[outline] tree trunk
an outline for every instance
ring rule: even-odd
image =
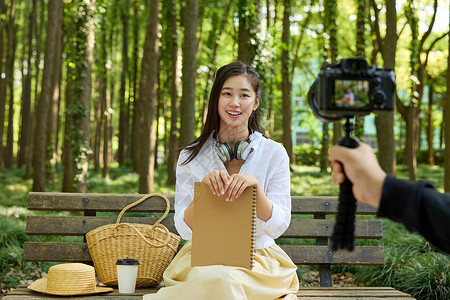
[[[291,14],[291,4],[290,0],[284,0],[283,30],[282,37],[282,41],[283,45],[281,55],[281,66],[282,80],[281,84],[282,92],[282,100],[283,122],[283,144],[286,149],[291,163],[295,165],[295,159],[293,154],[292,131],[292,126],[291,122],[292,116],[291,93],[291,87],[289,67],[289,63],[290,61],[288,48],[289,50],[290,23],[289,19]]]
[[[60,13],[62,4],[60,1],[49,1],[48,10],[48,19],[46,39],[44,59],[44,67],[41,92],[37,106],[36,113],[36,124],[39,124],[41,130],[36,130],[34,136],[33,165],[33,182],[32,191],[45,191],[46,171],[46,151],[48,115],[50,100],[53,95],[53,90],[52,88],[55,58],[58,35],[58,26],[61,26],[62,22]]]
[[[47,163],[46,172],[46,178],[54,188],[54,176],[58,158],[58,143],[59,121],[60,88],[61,86],[61,67],[63,48],[62,21],[63,23],[63,6],[61,5],[58,12],[59,16],[58,17],[60,23],[58,24],[56,32],[56,45],[54,59],[54,66],[52,82],[52,96],[50,99],[47,130],[47,144],[46,159]]]
[[[126,85],[126,81],[128,74],[128,70],[129,66],[128,61],[128,31],[129,23],[128,25],[129,11],[129,0],[125,0],[125,5],[122,12],[121,16],[122,22],[122,64],[120,80],[119,103],[119,124],[118,147],[118,152],[117,156],[119,165],[123,165],[124,161],[128,158],[129,140],[129,120],[128,103],[129,99],[127,99],[125,95]]]
[[[324,122],[322,128],[323,133],[322,142],[322,147],[320,157],[320,168],[321,172],[325,172],[327,171],[328,161],[329,141],[330,141],[329,132],[328,133],[329,128],[328,123]]]
[[[140,114],[142,113],[141,109],[140,100],[138,96],[138,82],[137,75],[139,71],[138,56],[139,58],[139,26],[140,22],[139,13],[139,1],[135,0],[133,6],[133,10],[134,14],[133,19],[133,53],[132,55],[133,59],[132,72],[130,76],[132,89],[133,108],[132,109],[133,113],[132,118],[132,124],[131,131],[132,129],[131,144],[131,155],[133,163],[133,168],[135,172],[139,172],[139,167],[141,164],[139,160],[140,157],[139,152],[141,148],[140,144],[139,135],[140,125],[139,121],[141,118]]]
[[[430,81],[429,85],[428,102],[428,117],[427,124],[428,122],[427,131],[427,146],[428,144],[427,159],[428,165],[432,166],[435,164],[434,159],[434,153],[433,142],[434,136],[433,115],[433,84],[431,80]]]
[[[97,98],[94,105],[94,114],[95,120],[98,120],[98,126],[95,127],[95,135],[93,141],[93,150],[94,168],[94,172],[98,172],[102,166],[101,162],[103,161],[102,153],[103,153],[101,145],[101,141],[102,139],[104,126],[102,126],[102,122],[104,121],[102,117],[102,102],[99,96]],[[100,92],[100,83],[98,83],[98,89]]]
[[[193,141],[195,137],[195,92],[197,72],[197,60],[196,55],[197,43],[196,34],[198,18],[198,0],[187,0],[184,13],[184,27],[183,58],[182,79],[183,83],[182,90],[182,97],[180,105],[180,111],[184,112],[180,116],[180,145],[183,147],[187,145]]]
[[[13,32],[12,25],[14,22],[15,9],[14,6],[14,1],[11,1],[9,8],[10,8],[8,23],[5,22],[4,24],[0,23],[1,27],[1,42],[0,55],[1,53],[0,62],[0,72],[5,74],[4,78],[0,78],[0,170],[4,164],[5,157],[4,140],[4,135],[5,125],[7,90],[9,79],[8,77],[11,76],[10,71],[9,64],[11,57],[12,47],[13,45],[12,30]],[[8,6],[4,3],[2,3],[1,12],[4,17],[7,12]],[[4,47],[5,43],[4,40],[6,34],[7,39],[6,43],[6,47]]]
[[[66,90],[65,97],[65,102],[66,106],[64,131],[63,148],[62,161],[63,169],[62,192],[68,192],[72,193],[75,192],[75,167],[73,163],[73,159],[72,140],[70,137],[72,133],[73,124],[73,119],[70,115],[70,107],[73,107],[74,103],[73,97],[71,93],[71,88],[68,86]],[[70,79],[68,79],[68,83],[72,83]]]
[[[450,93],[446,92],[446,98],[444,116],[444,141],[445,145],[444,156],[444,188],[445,192],[450,193],[450,112]],[[447,73],[446,79],[447,91],[450,91],[450,55],[448,55],[447,62]],[[449,45],[448,49],[450,49],[450,37],[448,40]],[[450,29],[450,23],[449,26]]]
[[[140,130],[140,156],[139,161],[141,165],[139,172],[139,193],[149,193],[153,190],[154,180],[154,159],[155,137],[155,127],[154,123],[155,111],[155,104],[157,101],[157,82],[159,58],[159,0],[150,0],[150,14],[145,41],[144,52],[142,60],[142,67],[139,94],[139,100],[143,109],[140,122],[142,126]]]
[[[329,59],[333,62],[336,62],[337,58],[337,27],[336,23],[337,13],[337,1],[335,0],[325,1],[325,5],[324,9],[325,13],[324,26],[324,33],[326,33],[329,38],[327,46],[327,41],[325,41],[324,56],[325,60]],[[323,128],[322,149],[320,159],[320,167],[321,171],[326,171],[328,166],[328,151],[330,139],[329,133],[328,131],[329,127],[328,123],[324,123]],[[341,126],[342,126],[340,122],[333,122],[333,132],[337,134],[332,138],[337,141],[337,137],[341,135]]]
[[[22,95],[21,112],[21,124],[19,134],[18,161],[17,163],[18,167],[25,165],[29,156],[30,156],[31,146],[29,142],[29,138],[31,134],[31,87],[32,62],[33,53],[33,49],[32,45],[34,28],[36,24],[36,0],[33,0],[32,7],[29,18],[27,43],[28,41],[27,66],[27,71],[24,79]]]
[[[390,112],[384,112],[375,117],[375,121],[377,132],[377,137],[379,152],[378,158],[380,165],[384,171],[395,176],[396,170],[396,158],[394,132],[394,111]],[[384,67],[390,69],[395,70],[395,55],[397,44],[397,34],[396,27],[397,21],[395,1],[386,1],[386,35],[384,41],[384,45],[377,44],[382,50],[382,54],[384,62]]]
[[[72,20],[67,25],[68,52],[67,55],[68,67],[66,95],[66,121],[63,164],[64,162],[63,187],[63,191],[87,192],[87,186],[86,182],[88,171],[88,160],[91,153],[89,137],[90,133],[90,120],[91,92],[92,84],[91,79],[93,55],[94,43],[94,26],[93,9],[94,1],[74,2],[69,2],[67,5],[68,19]]]
[[[359,57],[366,58],[366,40],[368,39],[366,35],[366,21],[369,20],[370,16],[368,12],[369,10],[369,2],[362,0],[357,0],[357,9],[356,32],[356,56]],[[364,117],[355,117],[355,135],[359,140],[364,141],[364,135],[365,131],[364,128]]]
[[[407,114],[403,116],[405,120],[406,124],[406,134],[405,155],[407,162],[409,173],[409,179],[414,182],[416,181],[417,157],[417,152],[416,139],[419,133],[419,122],[418,115],[421,109],[414,107],[408,106],[406,108]]]
[[[35,44],[35,59],[34,67],[35,71],[34,92],[34,110],[31,116],[31,129],[30,134],[28,140],[30,147],[30,151],[28,156],[26,159],[26,170],[24,178],[28,179],[32,177],[33,151],[33,145],[34,137],[36,129],[36,114],[39,98],[39,88],[41,84],[41,76],[42,72],[39,67],[42,60],[42,36],[46,36],[44,34],[46,22],[45,13],[45,0],[38,0],[36,10],[36,15],[33,16],[34,18],[33,22],[36,23]],[[39,12],[39,18],[37,16]]]
[[[14,136],[14,65],[16,50],[17,38],[17,34],[15,26],[15,13],[14,4],[12,0],[11,5],[11,13],[8,28],[8,48],[10,48],[10,55],[7,59],[6,70],[6,76],[7,84],[9,91],[9,107],[8,118],[7,137],[6,146],[4,154],[5,167],[9,169],[13,168],[14,158],[13,152]]]
[[[175,184],[176,178],[176,166],[177,156],[175,152],[177,145],[177,138],[178,124],[177,126],[179,103],[178,99],[179,81],[179,74],[177,65],[178,59],[178,47],[177,40],[178,34],[176,9],[175,11],[174,0],[168,0],[169,9],[170,29],[171,35],[170,33],[169,41],[171,48],[171,112],[171,116],[168,159],[167,166],[168,164],[168,184]]]
[[[100,77],[99,86],[99,100],[101,108],[100,120],[99,127],[103,127],[102,134],[99,139],[103,142],[102,160],[103,164],[102,171],[102,175],[105,179],[109,179],[109,163],[108,159],[109,155],[108,148],[109,150],[109,132],[110,112],[109,114],[110,105],[108,81],[108,75],[107,60],[108,62],[107,51],[108,44],[107,37],[107,22],[106,17],[107,16],[103,15],[102,25],[102,29],[99,37],[101,41],[98,45],[99,65],[100,72],[99,77]]]
[[[86,54],[84,68],[84,76],[81,83],[83,88],[80,96],[81,104],[84,108],[85,112],[80,119],[80,129],[83,133],[81,137],[81,144],[83,147],[78,154],[79,161],[77,171],[78,184],[77,185],[77,192],[82,193],[88,193],[87,184],[87,179],[89,164],[89,157],[91,152],[89,140],[90,140],[90,112],[91,102],[92,80],[91,76],[92,72],[92,64],[94,56],[94,45],[95,41],[94,30],[94,18],[90,14],[86,21],[86,28],[87,32],[86,43]],[[90,0],[87,6],[90,10],[94,5],[96,0]]]
[[[238,59],[244,63],[250,65],[252,61],[250,48],[251,50],[250,37],[251,36],[250,29],[251,25],[250,24],[250,19],[247,13],[248,9],[248,4],[247,0],[239,0],[239,7],[238,11],[239,17],[238,46]]]

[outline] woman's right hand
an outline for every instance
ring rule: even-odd
[[[230,183],[230,175],[223,171],[215,170],[205,176],[202,180],[202,182],[209,186],[210,189],[213,194],[219,196],[223,195],[227,189]]]

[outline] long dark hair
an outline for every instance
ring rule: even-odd
[[[251,67],[239,61],[222,66],[217,72],[210,94],[206,120],[201,134],[198,138],[187,146],[184,148],[192,152],[189,156],[182,164],[186,164],[195,158],[213,131],[218,133],[220,129],[220,117],[218,111],[218,103],[222,87],[226,80],[231,77],[241,75],[245,76],[252,86],[256,94],[256,99],[261,99],[262,94],[261,85],[257,72]],[[255,109],[249,117],[248,127],[250,132],[256,131],[260,131],[258,117],[259,109]]]

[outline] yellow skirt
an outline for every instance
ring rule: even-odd
[[[144,295],[144,300],[156,299],[161,300],[181,299],[185,300],[194,299],[242,300],[251,299],[259,300],[288,299],[297,299],[296,294],[300,285],[296,272],[297,268],[286,253],[276,244],[267,248],[256,250],[255,263],[252,271],[245,268],[218,265],[195,267],[191,267],[191,240],[177,254],[164,273],[164,282],[166,287],[161,288],[157,294]]]

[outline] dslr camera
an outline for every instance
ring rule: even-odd
[[[308,92],[308,102],[315,116],[320,120],[326,122],[333,122],[341,119],[367,115],[372,112],[393,111],[395,86],[395,71],[387,69],[378,69],[374,65],[370,66],[364,58],[346,58],[335,64],[324,63],[321,67],[318,77],[314,82]]]

